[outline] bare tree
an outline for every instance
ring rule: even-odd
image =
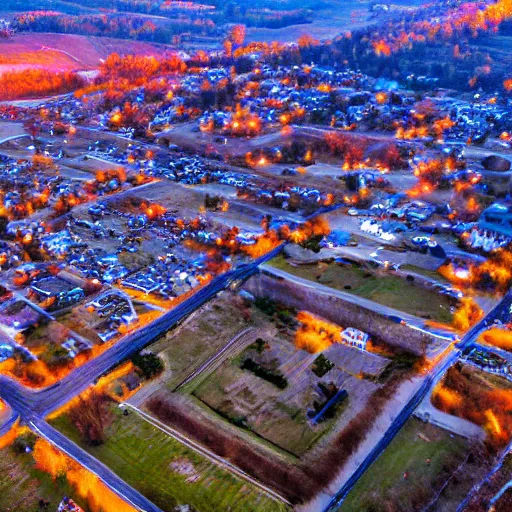
[[[107,397],[92,390],[92,392],[86,396],[80,396],[77,403],[69,412],[69,417],[79,432],[85,443],[95,446],[103,444],[106,439],[106,430],[112,421],[112,413],[110,409]]]

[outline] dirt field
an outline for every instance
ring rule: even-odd
[[[369,378],[363,379],[360,375],[377,376],[388,366],[389,360],[374,354],[362,353],[348,347],[334,346],[324,352],[333,366],[321,376],[311,371],[319,354],[312,354],[294,347],[294,313],[286,320],[284,311],[272,318],[255,307],[244,308],[235,295],[225,294],[218,299],[202,308],[182,326],[171,332],[152,347],[166,362],[167,373],[157,387],[171,389],[237,336],[242,336],[216,366],[200,374],[183,388],[183,392],[195,396],[201,403],[236,425],[251,432],[293,455],[302,455],[333,426],[343,410],[344,423],[364,407],[365,401],[379,386]],[[347,392],[349,398],[341,402],[331,416],[314,427],[305,415],[309,411],[320,410],[326,399],[318,387],[319,383],[326,385],[335,384],[336,388]],[[286,380],[286,385],[276,385],[251,371],[240,367],[248,358]],[[150,393],[143,391],[146,400],[158,390],[156,385]]]
[[[317,391],[316,386],[320,381],[327,383],[334,381],[340,388],[347,390],[349,399],[339,405],[336,417],[350,407],[349,416],[354,411],[350,399],[356,400],[355,409],[377,388],[373,383],[352,376],[339,367],[331,370],[325,378],[319,378],[310,369],[318,355],[296,350],[291,342],[276,336],[265,340],[269,346],[269,353],[265,358],[278,361],[278,370],[288,381],[287,387],[283,390],[248,371],[240,369],[240,364],[248,357],[255,358],[254,349],[250,347],[238,357],[227,362],[198,388],[193,394],[223,416],[230,418],[230,421],[239,423],[260,436],[283,449],[299,456],[303,454],[334,425],[335,420],[326,420],[315,427],[307,420],[306,411],[312,409],[314,401],[322,402],[323,397]]]

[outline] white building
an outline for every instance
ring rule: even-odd
[[[349,327],[341,332],[341,343],[360,349],[358,350],[366,350],[366,346],[369,338],[368,334],[361,331],[355,328]]]

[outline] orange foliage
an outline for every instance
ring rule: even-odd
[[[0,437],[0,449],[6,448],[12,444],[24,429],[20,429],[19,424],[19,418],[7,433]]]
[[[154,220],[152,219],[157,219],[164,215],[166,212],[166,208],[161,205],[156,203],[152,203],[144,207],[144,212],[149,219]]]
[[[233,135],[238,136],[254,136],[261,132],[261,121],[259,117],[256,113],[250,112],[249,108],[242,108],[238,103],[231,119],[224,129]]]
[[[462,287],[480,289],[491,292],[500,293],[504,293],[509,289],[512,282],[512,252],[506,249],[499,249],[490,254],[489,258],[479,265],[470,265],[467,271],[461,272],[455,269],[452,263],[443,266],[438,269],[439,273],[451,282]]]
[[[240,250],[253,258],[257,258],[263,255],[277,247],[281,242],[276,232],[272,230],[261,235],[256,239],[256,243],[252,245],[244,245],[240,247]]]
[[[380,41],[374,41],[372,44],[374,50],[376,55],[379,56],[385,56],[387,57],[391,55],[391,49],[389,45],[386,41],[382,40],[378,40]]]
[[[106,510],[120,512],[134,512],[135,509],[111,490],[95,475],[87,470],[43,439],[38,439],[34,447],[33,455],[37,468],[48,473],[54,478],[65,475],[72,486],[81,497],[86,500],[91,510],[95,512],[99,512]]]
[[[512,332],[510,331],[498,328],[491,328],[481,334],[479,341],[483,342],[489,345],[495,346],[504,350],[512,351]]]
[[[10,100],[31,97],[38,97],[66,93],[79,88],[83,85],[83,81],[76,73],[68,71],[62,72],[52,71],[45,69],[36,68],[4,72],[0,76],[0,100]]]
[[[341,328],[337,325],[320,318],[306,311],[300,311],[297,315],[297,321],[301,324],[295,334],[295,345],[297,349],[305,350],[311,353],[317,353],[325,350],[333,344],[341,342]]]
[[[304,34],[299,37],[297,41],[298,45],[302,48],[312,46],[318,46],[320,42],[315,38],[308,34]]]
[[[443,381],[437,385],[432,394],[431,400],[434,406],[443,411],[466,419],[481,426],[486,430],[489,444],[494,447],[500,447],[507,443],[512,436],[512,424],[509,420],[512,410],[512,390],[500,388],[489,385],[482,380],[479,372],[458,365],[449,369]]]
[[[166,73],[179,71],[183,72],[187,67],[178,56],[174,55],[166,59],[158,59],[153,56],[137,55],[127,55],[121,56],[117,53],[113,53],[108,56],[100,67],[100,82],[111,81],[117,82],[126,80],[133,85],[143,85],[152,77]]]
[[[63,378],[75,369],[81,366],[91,359],[96,357],[104,351],[111,347],[113,342],[100,345],[95,345],[89,350],[81,352],[72,360],[59,366],[52,366],[51,368],[43,361],[38,359],[27,363],[18,364],[13,358],[0,363],[0,373],[8,376],[20,382],[27,387],[36,388],[43,388],[54,384]]]
[[[331,230],[328,222],[325,217],[320,216],[307,221],[289,234],[289,241],[299,244],[303,243],[316,236],[328,236]]]
[[[453,316],[453,324],[456,329],[463,331],[465,331],[482,319],[484,315],[483,311],[473,299],[469,297],[465,297],[461,299],[461,304]]]

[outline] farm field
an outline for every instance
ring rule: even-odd
[[[141,492],[166,512],[172,512],[178,504],[189,504],[194,510],[212,512],[228,508],[233,511],[275,512],[286,509],[254,488],[189,449],[132,412],[125,416],[117,406],[112,405],[115,418],[108,430],[106,442],[98,447],[84,446],[76,429],[65,415],[54,420],[54,426],[109,467],[129,484]]]
[[[16,33],[12,38],[0,40],[0,73],[10,71],[28,68],[42,68],[54,70],[82,71],[93,70],[111,53],[153,54],[163,52],[168,48],[163,45],[155,45],[150,43],[109,38],[64,34],[42,33]]]

